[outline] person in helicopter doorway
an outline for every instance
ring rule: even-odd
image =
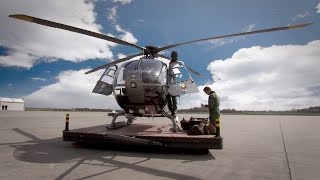
[[[205,106],[209,109],[209,119],[211,124],[215,127],[216,131],[215,135],[218,137],[220,137],[220,109],[219,111],[220,100],[219,96],[212,90],[211,89],[210,87],[206,86],[203,90],[208,96],[209,94],[208,101],[208,105]]]
[[[181,61],[178,61],[178,54],[176,51],[172,51],[171,56],[171,60],[169,64],[168,77],[168,84],[169,86],[176,83],[176,78],[181,75],[181,72],[179,71],[179,67],[183,66],[185,64]],[[171,96],[169,93],[167,96],[168,107],[170,112],[171,112],[171,116],[174,116],[177,112],[177,97],[175,96]]]

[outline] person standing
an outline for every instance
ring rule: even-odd
[[[179,69],[180,67],[184,66],[184,63],[182,61],[178,61],[178,54],[176,51],[172,51],[171,54],[171,59],[169,64],[168,75],[168,85],[170,86],[176,83],[177,83],[177,78],[181,78],[181,74],[182,75]],[[168,107],[170,112],[171,112],[171,116],[174,116],[177,112],[177,97],[169,94],[167,96]]]
[[[206,86],[203,90],[208,96],[209,94],[208,101],[208,105],[205,106],[208,107],[209,111],[209,118],[210,122],[216,129],[216,133],[215,133],[217,137],[220,137],[220,111],[219,109],[220,101],[219,97],[213,90],[212,91],[210,87]]]
[[[179,67],[179,62],[177,61],[178,55],[176,51],[172,51],[171,56],[171,60],[169,64],[168,79],[168,84],[171,85],[176,83],[176,76],[177,72],[175,72],[177,64]],[[174,116],[176,114],[177,110],[177,100],[176,96],[171,96],[169,93],[167,96],[168,108],[171,113],[171,116]]]

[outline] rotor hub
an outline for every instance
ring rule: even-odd
[[[158,47],[152,46],[145,46],[144,49],[145,47],[144,52],[144,54],[148,56],[150,55],[151,56],[155,56],[158,52]]]

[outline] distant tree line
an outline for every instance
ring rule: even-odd
[[[320,112],[320,106],[314,106],[316,107],[311,107],[303,109],[298,109],[294,111],[301,112]]]
[[[292,113],[296,112],[303,113],[320,113],[320,106],[314,106],[316,107],[312,107],[300,109],[294,109],[281,111],[263,110],[256,111],[250,110],[245,110],[227,109],[223,109],[219,111],[222,113],[240,113],[247,114],[245,113],[261,114],[270,113],[268,114],[275,113]],[[178,112],[183,113],[203,113],[208,112],[208,108],[207,108],[202,105],[200,106],[202,107],[195,107],[187,109],[182,109],[178,110]]]
[[[300,109],[295,109],[283,111],[269,111],[271,110],[265,111],[260,111],[244,110],[228,109],[224,109],[220,110],[222,114],[223,113],[236,113],[245,114],[249,113],[253,114],[278,113],[296,113],[294,112],[303,113],[320,113],[320,106],[314,106],[316,107],[312,107]],[[118,112],[121,110],[105,109],[100,109],[92,108],[94,109],[88,108],[35,108],[25,107],[26,111],[68,111],[87,112],[111,112],[116,111],[114,112]],[[179,109],[178,112],[181,113],[206,113],[208,112],[208,108],[207,108],[203,105],[200,106],[202,107],[195,107],[187,109]]]
[[[34,108],[26,107],[25,110],[28,111],[68,111],[85,112],[91,112],[89,111],[96,112],[110,112],[115,111],[117,112],[121,110],[104,109],[88,108]]]

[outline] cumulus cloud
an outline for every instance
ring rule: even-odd
[[[319,3],[316,8],[317,9],[317,13],[320,13],[320,3]]]
[[[101,26],[95,22],[96,14],[94,11],[94,5],[93,1],[76,1],[50,0],[46,1],[36,0],[23,1],[15,0],[2,0],[0,3],[0,22],[1,26],[0,31],[0,45],[9,49],[6,56],[0,56],[0,65],[5,66],[17,66],[27,68],[32,67],[35,62],[40,59],[48,61],[49,60],[62,59],[77,62],[88,59],[99,58],[104,58],[111,59],[113,55],[109,48],[115,44],[95,38],[58,29],[43,26],[14,19],[7,17],[11,14],[25,14],[74,26],[96,32],[100,32]]]
[[[320,40],[314,40],[305,45],[276,45],[269,47],[264,47],[256,46],[249,48],[243,48],[234,53],[232,57],[222,60],[216,60],[209,64],[208,69],[211,72],[214,83],[210,85],[220,96],[221,100],[221,108],[232,108],[240,110],[289,110],[293,108],[303,108],[313,106],[319,106],[320,98],[320,72],[318,67],[320,67]],[[192,94],[183,99],[182,108],[188,108],[192,105],[200,106],[200,103],[206,103],[207,97],[203,92],[196,94]],[[198,89],[202,92],[203,85]]]
[[[60,108],[111,108],[120,109],[115,100],[113,96],[105,96],[97,94],[92,93],[92,89],[94,88],[95,84],[99,79],[102,73],[102,69],[98,72],[87,75],[83,74],[89,69],[85,69],[78,71],[67,71],[61,72],[57,78],[57,82],[53,84],[43,87],[39,90],[29,95],[24,98],[27,107],[37,107]]]
[[[8,67],[13,66],[15,66],[27,68],[31,68],[32,66],[36,61],[37,57],[33,55],[31,55],[25,52],[21,52],[14,50],[10,50],[6,56],[0,56],[0,65]]]

